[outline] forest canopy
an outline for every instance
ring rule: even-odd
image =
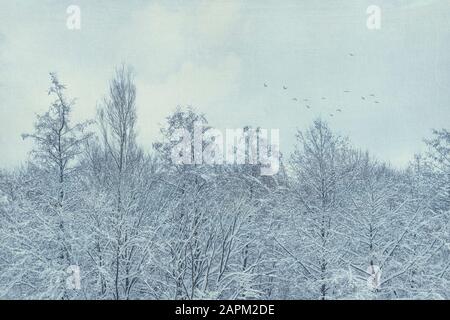
[[[280,168],[274,176],[261,176],[259,164],[233,164],[215,165],[201,164],[177,165],[172,163],[170,153],[174,145],[172,134],[180,128],[192,133],[194,123],[199,121],[208,127],[207,117],[190,108],[177,108],[161,128],[161,137],[150,152],[136,143],[136,86],[131,68],[122,66],[117,69],[94,120],[80,123],[71,121],[77,105],[67,94],[67,87],[52,72],[49,94],[54,100],[46,113],[37,116],[34,131],[22,136],[33,141],[33,149],[27,162],[13,170],[2,170],[0,177],[0,298],[17,299],[363,299],[449,299],[450,145],[450,130],[436,128],[425,141],[428,151],[414,157],[406,169],[395,169],[353,146],[349,140],[335,133],[324,120],[317,119],[307,128],[297,131],[295,152],[280,158]],[[74,286],[69,284],[75,273],[79,277]]]

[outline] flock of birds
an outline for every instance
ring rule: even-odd
[[[366,96],[361,96],[361,100],[363,101],[370,102],[370,101],[374,103],[375,104],[379,104],[380,102],[381,101],[377,100],[375,94],[371,93]],[[307,109],[311,109],[312,107],[310,99],[306,98],[305,97],[302,101]],[[329,113],[329,117],[333,117],[338,113],[342,113],[343,111],[343,107],[338,107],[332,112],[337,112],[335,113]],[[292,97],[292,101],[297,102],[299,102],[299,98],[295,97]],[[349,94],[353,91],[348,90],[344,90],[343,93],[345,94]],[[288,86],[284,85],[282,87],[283,90],[288,91]],[[327,97],[322,96],[320,100],[327,100]],[[270,86],[266,83],[264,83],[264,87],[267,88]],[[349,56],[353,57],[354,55],[353,53],[349,53]]]
[[[365,101],[369,101],[371,99],[374,104],[380,104],[379,100],[376,100],[376,98],[375,94],[371,93],[367,96],[361,96],[361,100]],[[311,101],[307,98],[302,99],[304,105],[307,109],[311,109],[312,108]],[[337,108],[336,107],[335,112],[340,113],[344,112],[342,108]],[[292,97],[292,101],[298,102],[300,100],[296,97]],[[288,86],[283,86],[282,89],[284,90],[288,90]],[[349,90],[345,90],[342,92],[347,93],[351,93],[351,91]],[[264,87],[267,88],[270,86],[266,83],[264,83]],[[336,114],[333,113],[329,113],[329,116],[332,117]],[[325,100],[328,98],[324,97],[321,97],[321,100]]]

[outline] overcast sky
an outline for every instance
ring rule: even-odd
[[[422,139],[430,135],[431,128],[450,127],[450,1],[443,0],[330,1],[265,1],[261,0],[233,1],[90,1],[0,0],[0,166],[14,166],[26,159],[30,143],[22,141],[20,134],[32,130],[35,114],[46,110],[50,104],[46,93],[49,83],[48,71],[56,71],[61,81],[68,86],[68,95],[78,99],[73,111],[76,120],[94,117],[97,103],[102,99],[115,66],[125,61],[136,69],[139,142],[147,149],[157,137],[159,124],[178,105],[190,105],[205,113],[211,125],[220,128],[237,128],[248,124],[280,129],[281,151],[291,152],[296,128],[305,129],[318,115],[327,120],[332,128],[343,135],[348,135],[355,146],[369,150],[376,156],[397,166],[405,166],[415,153],[423,149]],[[70,30],[66,27],[67,7],[73,4],[81,8],[81,30]],[[381,9],[381,29],[369,30],[366,25],[368,5],[378,5]],[[307,109],[302,99],[307,99],[311,108]]]

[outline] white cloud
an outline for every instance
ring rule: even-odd
[[[233,95],[238,91],[241,66],[240,60],[234,55],[230,55],[218,64],[212,65],[199,65],[191,62],[187,62],[182,65],[178,71],[170,75],[165,81],[158,83],[146,83],[144,79],[139,79],[137,84],[138,88],[138,105],[140,136],[140,141],[150,142],[158,132],[159,127],[158,123],[162,122],[166,116],[178,106],[192,106],[201,111],[207,113],[212,111],[222,101]]]
[[[166,6],[158,4],[151,4],[133,15],[130,24],[121,31],[121,38],[128,38],[129,50],[125,55],[130,58],[126,60],[137,67],[138,104],[140,141],[146,144],[154,139],[159,130],[159,125],[170,112],[178,105],[189,105],[206,112],[218,101],[223,100],[237,90],[241,68],[240,58],[231,50],[226,49],[235,36],[234,32],[239,26],[241,4],[236,1],[203,1],[194,6],[186,6],[181,9],[175,6]]]
[[[187,61],[210,59],[220,59],[228,54],[224,48],[233,40],[234,32],[239,26],[239,17],[240,3],[236,1],[203,1],[194,6],[185,6],[181,7],[158,4],[153,3],[138,11],[132,15],[131,20],[126,27],[121,29],[119,38],[125,44],[124,54],[130,61],[138,60],[140,72],[148,73],[150,77],[166,77],[177,70]],[[214,52],[213,58],[208,54]]]

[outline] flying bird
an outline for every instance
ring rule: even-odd
[[[310,106],[308,105],[306,105],[306,108],[310,109]]]
[[[374,103],[378,104],[380,102],[378,101],[374,101]]]
[[[264,82],[264,87],[268,87],[269,86],[265,83]]]
[[[348,90],[344,90],[344,93],[349,93],[351,91]]]
[[[367,99],[363,96],[360,98],[363,100]]]
[[[331,112],[330,115],[332,118],[334,116]]]
[[[373,93],[369,95],[372,97],[376,97],[375,96]]]
[[[326,98],[327,97],[322,97],[322,100],[325,100]]]
[[[355,55],[352,53],[348,53],[350,54],[348,55],[353,57]]]
[[[283,89],[286,90],[287,90],[287,86],[283,86]]]
[[[338,112],[342,112],[343,111],[339,108],[335,110]]]
[[[298,99],[296,98],[291,99],[294,101],[298,101]]]

